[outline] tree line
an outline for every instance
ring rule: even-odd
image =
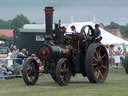
[[[9,29],[22,28],[24,24],[30,24],[30,22],[28,18],[22,14],[18,14],[16,17],[11,20],[8,20],[8,21],[0,19],[0,29]],[[120,29],[122,36],[126,38],[127,36],[128,38],[128,24],[124,25],[121,25],[112,21],[111,23],[110,21],[110,24],[105,26],[105,29]],[[36,24],[35,22],[34,24]]]
[[[105,29],[120,29],[120,31],[123,37],[128,38],[128,24],[125,25],[121,25],[112,21],[111,23],[110,21],[110,24],[106,26],[105,25]]]
[[[8,21],[0,19],[0,29],[11,29],[22,28],[24,24],[30,24],[30,23],[29,19],[22,14],[18,14],[16,17],[11,20],[8,20]],[[9,47],[12,43],[13,45],[13,38],[11,37],[4,36],[0,36],[0,40],[5,42],[5,44],[4,45],[0,45],[1,46],[8,46]]]
[[[11,20],[8,20],[8,21],[0,19],[0,29],[9,29],[22,28],[24,24],[30,24],[30,23],[29,19],[22,14],[18,14],[16,17]]]

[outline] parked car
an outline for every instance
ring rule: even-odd
[[[8,57],[10,52],[9,48],[7,47],[0,47],[0,59],[3,59]]]

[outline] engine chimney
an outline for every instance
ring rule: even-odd
[[[53,19],[53,11],[54,11],[53,7],[45,7],[44,12],[45,10],[45,23],[46,29],[45,40],[51,40],[52,38],[52,33]]]

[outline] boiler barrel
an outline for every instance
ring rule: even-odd
[[[38,53],[40,59],[43,60],[54,60],[60,58],[68,58],[70,56],[70,52],[69,49],[63,48],[59,46],[44,44],[40,46]]]

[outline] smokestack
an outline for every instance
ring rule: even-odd
[[[52,31],[53,19],[53,11],[54,11],[53,7],[45,7],[44,12],[45,10],[45,22],[46,30],[45,39],[47,40],[51,40],[52,36],[50,35],[52,35]]]

